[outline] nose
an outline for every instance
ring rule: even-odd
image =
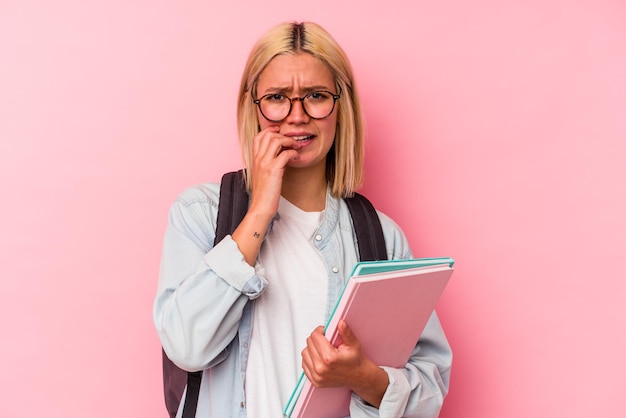
[[[292,103],[291,110],[287,117],[285,121],[288,123],[297,124],[304,123],[308,122],[309,118],[308,114],[305,112],[303,102],[301,98],[294,98],[290,99]]]

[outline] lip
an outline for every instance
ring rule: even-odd
[[[312,140],[316,137],[316,135],[312,133],[308,132],[291,132],[283,134],[286,136],[294,139],[299,142],[304,142]]]

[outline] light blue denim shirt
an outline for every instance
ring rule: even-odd
[[[255,298],[261,297],[268,284],[260,265],[251,268],[229,235],[213,248],[220,184],[209,183],[190,188],[183,192],[171,206],[164,242],[158,288],[153,311],[155,325],[164,349],[170,359],[181,368],[191,371],[204,370],[196,417],[247,417],[244,388]],[[373,408],[354,395],[351,404],[351,417],[437,417],[448,388],[452,356],[450,348],[434,312],[407,364],[403,369],[382,368],[389,374],[390,382],[379,409]],[[326,312],[328,317],[358,258],[351,218],[345,202],[328,195],[324,218],[311,241],[318,248],[326,264],[329,283]],[[404,259],[412,256],[408,243],[402,231],[390,218],[379,212],[389,259]]]

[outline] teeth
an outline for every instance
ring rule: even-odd
[[[293,139],[297,141],[301,141],[311,138],[310,134],[305,136],[296,136],[292,137]]]

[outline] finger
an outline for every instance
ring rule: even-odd
[[[320,356],[320,345],[318,341],[318,336],[319,332],[315,329],[306,340],[306,348],[308,356],[313,364]]]
[[[310,339],[310,345],[315,348],[318,353],[326,346],[330,344],[324,334],[324,326],[317,326],[310,335],[307,341],[308,343]]]
[[[311,363],[311,360],[305,361],[304,357],[303,356],[302,369],[303,371],[308,380],[315,386],[319,386],[318,381],[318,376],[315,372],[313,365],[313,363]]]
[[[340,335],[343,341],[343,344],[350,346],[354,346],[360,343],[346,322],[343,319],[339,321],[338,326],[339,335]]]
[[[299,149],[303,146],[299,142],[290,137],[285,136],[280,134],[275,134],[270,141],[271,146],[274,146],[278,148],[276,155],[285,149]]]
[[[264,137],[270,133],[278,133],[280,129],[276,126],[270,126],[256,133],[253,138],[253,147],[258,145],[260,142],[260,138]]]
[[[302,366],[306,376],[316,387],[323,381],[323,375],[327,372],[328,368],[313,343],[311,336],[307,340],[307,348],[304,349],[302,353]]]
[[[299,158],[299,154],[297,150],[289,149],[284,149],[277,155],[275,160],[276,164],[280,167],[285,167],[289,162],[290,161],[294,161],[298,159]]]
[[[309,351],[308,347],[305,347],[301,352],[302,365],[303,369],[309,367],[312,361],[311,360],[310,352]]]
[[[254,158],[257,163],[266,167],[276,167],[283,168],[290,160],[298,157],[297,150],[302,147],[298,142],[290,138],[275,133],[274,135],[265,137],[258,139],[258,143]],[[283,155],[284,151],[289,151],[288,153]]]
[[[318,352],[312,341],[310,336],[307,340],[307,346],[303,349],[301,353],[302,359],[302,367],[308,379],[313,383],[317,382],[319,375],[317,371],[317,365],[320,357]]]
[[[300,147],[299,143],[294,138],[290,137],[280,134],[278,127],[268,127],[256,134],[253,139],[254,143],[253,145],[268,145],[277,140],[282,146],[289,147]]]
[[[279,131],[278,127],[272,126],[262,130],[255,135],[252,141],[252,147],[254,156],[266,154],[269,146],[271,145],[272,137],[279,135]]]

